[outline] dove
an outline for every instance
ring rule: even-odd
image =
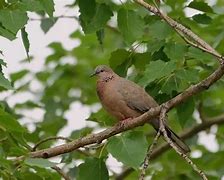
[[[97,81],[96,88],[97,94],[100,100],[103,107],[108,113],[114,117],[119,121],[130,120],[141,115],[146,112],[151,108],[159,106],[159,105],[142,87],[135,83],[119,76],[109,67],[105,65],[100,65],[95,68],[94,73],[90,76],[97,76]],[[169,128],[167,124],[165,124],[165,128],[167,135],[174,144],[178,147],[181,152],[185,153],[190,152],[190,148]],[[157,118],[149,120],[149,124],[151,124],[157,132],[159,129],[159,120],[160,119]]]

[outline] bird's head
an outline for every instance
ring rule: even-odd
[[[96,76],[100,78],[110,77],[111,76],[115,74],[111,68],[105,65],[100,65],[96,67],[94,71],[91,75],[91,77]]]

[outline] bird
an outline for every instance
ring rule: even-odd
[[[159,105],[142,87],[135,83],[122,77],[117,74],[109,67],[105,65],[98,65],[90,77],[97,76],[96,91],[100,101],[103,107],[111,116],[115,117],[118,121],[122,121],[132,119],[141,115],[146,112],[151,108],[157,107]],[[190,148],[181,140],[179,136],[175,133],[168,127],[167,123],[165,123],[165,128],[167,135],[170,139],[182,153],[186,153],[190,152]],[[149,120],[149,124],[153,126],[156,131],[159,131],[159,121],[158,117],[153,119]]]

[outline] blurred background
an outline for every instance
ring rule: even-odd
[[[25,146],[32,146],[40,140],[52,136],[62,136],[74,139],[94,132],[98,132],[114,124],[115,120],[102,110],[95,91],[95,79],[90,79],[89,75],[98,64],[108,64],[119,74],[144,86],[149,93],[160,103],[164,102],[182,91],[191,84],[198,82],[212,72],[218,66],[213,57],[193,48],[189,48],[170,28],[162,23],[155,17],[145,16],[149,13],[142,8],[138,8],[125,1],[105,1],[113,10],[113,14],[104,29],[100,29],[95,33],[88,33],[88,27],[84,33],[78,19],[80,14],[77,4],[74,0],[54,0],[54,19],[32,12],[28,12],[29,19],[26,28],[30,45],[29,54],[31,58],[28,60],[20,32],[13,42],[0,36],[0,49],[4,54],[0,57],[8,64],[3,69],[4,75],[12,82],[14,90],[2,91],[0,95],[2,104],[9,112],[15,116],[22,125],[28,129],[29,133],[23,135],[26,142],[19,142]],[[192,1],[181,1],[176,3],[166,0],[160,7],[171,16],[179,20],[185,25],[190,27],[203,38],[219,50],[223,51],[223,38],[222,13],[224,8],[222,1],[207,1],[208,7],[212,6],[213,14],[201,5],[201,9],[187,7]],[[203,122],[202,116],[208,118],[220,115],[223,111],[223,79],[207,92],[193,98],[181,109],[174,109],[169,114],[169,122],[176,132],[180,132],[195,125]],[[202,168],[209,161],[218,161],[208,167],[206,172],[214,179],[222,178],[224,170],[217,158],[221,158],[220,154],[223,150],[223,128],[215,125],[186,141],[192,148],[191,156]],[[119,158],[112,156],[110,151],[103,146],[83,148],[82,153],[76,152],[51,159],[55,162],[61,162],[60,166],[73,177],[77,175],[80,163],[85,162],[85,156],[104,157],[111,177],[118,175],[132,166],[124,161],[118,162]],[[172,158],[176,159],[176,154],[170,151],[157,161],[153,161],[149,174],[149,178],[159,179],[172,170],[169,178],[184,178],[194,179],[196,175],[192,173],[191,167],[184,163],[180,164],[176,162],[168,163]],[[146,33],[140,37],[137,33],[137,42],[125,37],[117,22],[118,10],[122,6],[138,12],[145,22],[144,28]],[[177,69],[183,72],[185,68],[191,73],[186,76],[177,76],[181,73],[174,74],[178,79],[172,79],[173,72],[150,81],[145,80],[151,75],[147,68],[148,62],[160,60],[167,63],[172,59],[181,59]],[[154,133],[151,127],[145,126],[136,129],[147,134],[152,134],[147,138],[147,142],[151,143]],[[59,140],[45,143],[38,148],[42,149],[64,143],[64,141]],[[9,144],[12,155],[24,153],[20,148]],[[124,177],[130,179],[136,179],[138,175],[137,171]],[[209,17],[191,18],[199,14],[205,14]],[[173,82],[177,80],[179,84],[175,86]],[[212,22],[204,22],[210,18]],[[186,82],[181,79],[187,78]],[[152,25],[150,29],[145,28]],[[103,1],[96,1],[102,4]]]

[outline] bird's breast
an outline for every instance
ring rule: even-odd
[[[97,94],[100,100],[102,101],[105,93],[104,94],[105,90],[105,82],[99,81],[97,81],[97,89],[96,87]]]

